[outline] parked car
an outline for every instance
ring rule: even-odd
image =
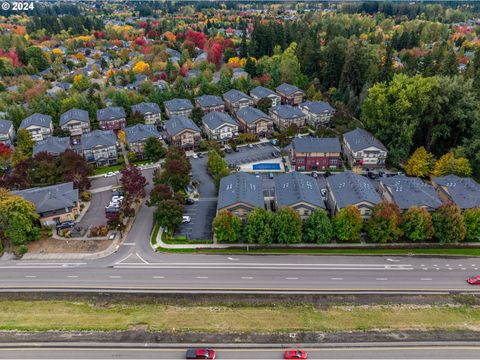
[[[206,359],[210,360],[215,359],[215,351],[214,349],[206,348],[202,348],[198,349],[188,349],[186,353],[186,359]]]
[[[198,159],[198,156],[195,152],[192,156],[193,159]]]
[[[116,172],[108,172],[104,174],[104,176],[105,178],[115,176],[116,174]]]
[[[112,193],[112,197],[118,196],[116,197],[122,197],[124,196],[124,192],[123,191],[113,190]]]
[[[232,153],[232,149],[231,148],[227,148],[227,146],[224,150],[224,152],[228,154]]]
[[[56,225],[56,229],[59,230],[73,227],[75,226],[75,222],[73,221],[66,221],[61,223],[60,223]]]
[[[317,177],[318,179],[318,175],[317,172],[313,171],[311,175],[312,175],[312,177],[316,179]]]
[[[269,174],[269,179],[273,179],[274,177],[274,175],[271,171]]]
[[[253,144],[248,144],[248,148],[252,149],[253,148]]]
[[[120,206],[120,204],[118,203],[110,202],[108,206],[105,207],[108,208],[119,208]]]
[[[371,179],[377,179],[378,177],[378,176],[375,172],[369,171],[367,174],[367,176]]]
[[[255,172],[255,177],[260,178],[260,173],[259,172]]]
[[[276,151],[272,151],[271,155],[275,158],[275,157],[279,157],[281,155]]]
[[[193,205],[195,202],[193,199],[189,198],[187,198],[185,202],[186,205]]]
[[[238,152],[241,150],[237,147],[236,146],[233,150],[235,151],[233,152]]]
[[[480,285],[480,276],[476,276],[474,277],[470,277],[467,279],[467,283],[469,283],[471,285]]]
[[[190,223],[191,219],[190,216],[183,216],[182,219],[182,223]]]
[[[284,359],[307,359],[307,354],[305,351],[301,350],[288,350],[284,352]]]
[[[204,156],[204,154],[203,153],[199,153],[198,156],[198,158],[203,158]]]
[[[122,202],[124,198],[123,196],[112,196],[112,197],[111,201],[114,202]]]
[[[108,205],[105,209],[105,213],[116,213],[120,211],[120,208],[118,207],[108,207]]]

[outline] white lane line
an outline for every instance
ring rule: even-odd
[[[206,276],[198,276],[195,278],[200,279],[208,279],[208,277]]]
[[[163,279],[166,277],[162,276],[153,276],[154,279]]]
[[[298,278],[296,277],[288,277],[284,279],[288,280],[298,280]]]
[[[478,270],[479,269],[475,267],[474,270]]]
[[[128,263],[116,264],[112,267],[117,268],[146,269],[144,268],[157,269],[214,269],[218,270],[227,269],[233,270],[237,269],[260,270],[333,270],[376,271],[380,270],[391,271],[409,271],[416,270],[413,268],[391,268],[387,267],[382,269],[376,268],[363,268],[341,267],[303,267],[299,266],[293,267],[281,267],[259,266],[255,266],[235,265],[232,261],[231,266],[191,266],[187,265],[183,266],[172,266],[167,264],[155,265],[157,264]]]
[[[430,281],[433,279],[429,278],[422,278],[419,280],[424,281]]]
[[[110,275],[112,276],[110,276],[108,277],[113,279],[116,278],[121,278],[121,276],[114,275]]]
[[[343,278],[331,278],[331,280],[339,281],[343,280]]]
[[[32,275],[26,275],[25,278],[35,278],[38,276]]]
[[[466,270],[466,268],[462,267],[461,270]]]
[[[241,277],[241,279],[248,280],[250,280],[254,278],[252,277]]]
[[[136,253],[135,253],[138,258],[143,262],[146,264],[148,264],[148,262],[141,257],[138,253],[137,251]]]
[[[422,268],[422,270],[428,270],[428,268]]]
[[[449,271],[450,269],[450,271],[454,269],[450,268],[448,268]]]
[[[67,276],[67,278],[78,278],[78,276],[76,275],[71,275]]]
[[[122,245],[129,246],[133,246],[136,244],[134,243],[125,243]]]
[[[116,264],[120,264],[126,260],[131,256],[133,255],[131,252],[130,254],[126,256],[126,257],[121,260],[117,262],[116,263]]]
[[[376,278],[377,281],[386,281],[389,279],[385,278]]]

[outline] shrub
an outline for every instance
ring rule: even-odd
[[[441,205],[432,216],[433,225],[436,237],[440,243],[451,243],[465,240],[466,231],[463,217],[458,206],[451,204]]]
[[[99,232],[99,229],[96,227],[92,227],[91,229],[90,227],[90,232],[89,237],[97,237]]]
[[[348,207],[341,209],[335,217],[334,216],[333,222],[335,233],[337,238],[342,241],[356,241],[360,240],[363,223],[362,218],[358,209],[354,206],[348,206]]]
[[[331,222],[325,210],[321,209],[318,209],[313,212],[305,222],[303,228],[303,237],[306,242],[315,242],[319,244],[326,243],[332,239],[333,235],[333,227]]]
[[[466,231],[465,241],[474,242],[480,241],[480,208],[469,209],[465,210],[463,215]]]
[[[109,229],[107,225],[102,225],[98,227],[98,236],[102,236],[103,237],[107,235],[109,231]]]
[[[91,193],[88,191],[84,191],[81,193],[81,197],[82,201],[83,201],[87,202],[91,200]]]
[[[402,235],[402,231],[399,227],[400,221],[400,210],[396,204],[383,202],[374,206],[372,215],[366,225],[366,230],[370,239],[375,242],[380,242],[382,243],[395,241]]]
[[[411,241],[419,242],[431,240],[433,236],[433,231],[432,218],[430,213],[426,209],[422,208],[415,207],[411,207],[402,215],[402,219],[400,227],[403,231],[405,238]]]

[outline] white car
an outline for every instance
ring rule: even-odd
[[[122,202],[124,198],[123,196],[113,196],[111,200],[113,202]]]
[[[108,172],[104,174],[104,176],[105,178],[115,176],[116,174],[116,172]]]
[[[182,219],[182,223],[189,223],[191,220],[190,216],[183,216]]]
[[[117,202],[110,202],[108,206],[106,207],[110,207],[119,208],[120,206],[121,205]]]
[[[198,154],[194,153],[192,156],[193,159],[198,159]]]

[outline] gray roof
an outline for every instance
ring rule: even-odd
[[[382,179],[381,181],[389,190],[396,204],[403,210],[414,206],[421,207],[427,207],[431,209],[436,209],[443,204],[442,203],[438,196],[436,191],[432,185],[418,178],[412,177],[408,177],[404,175],[398,175],[396,176]]]
[[[204,107],[219,106],[224,105],[224,101],[219,96],[213,95],[203,95],[195,98],[196,102],[202,107]]]
[[[180,132],[185,129],[189,129],[200,132],[200,130],[198,126],[190,119],[184,116],[175,116],[165,122],[165,129],[169,135],[174,135]]]
[[[190,100],[186,99],[171,99],[173,100],[166,101],[164,102],[165,108],[169,110],[170,111],[177,111],[193,109],[193,106]]]
[[[338,138],[327,138],[305,137],[300,138],[294,138],[292,142],[292,146],[294,150],[301,152],[341,152],[341,146],[340,142]]]
[[[372,146],[376,147],[384,151],[387,151],[386,147],[370,133],[363,129],[357,128],[349,132],[343,134],[344,141],[349,144],[350,147],[354,152],[359,151]]]
[[[238,123],[229,115],[223,112],[219,112],[213,111],[203,116],[202,121],[202,122],[208,126],[208,128],[212,130],[217,128],[225,124],[229,124],[233,125],[238,126]]]
[[[295,86],[290,84],[284,83],[280,85],[276,88],[277,93],[278,92],[280,92],[286,95],[291,95],[298,91],[302,91],[302,90]]]
[[[250,95],[254,96],[258,98],[264,98],[270,96],[279,96],[275,92],[270,89],[260,86],[258,86],[256,87],[250,91]]]
[[[330,113],[335,111],[335,110],[329,103],[321,101],[308,101],[299,105],[299,107],[304,109],[312,113],[317,114]]]
[[[166,53],[172,57],[181,57],[181,53],[174,49],[170,48],[166,48],[165,51]]]
[[[22,121],[19,128],[20,129],[26,128],[32,125],[40,126],[43,127],[50,128],[52,123],[52,118],[51,116],[38,113],[35,113],[22,120]]]
[[[275,177],[275,196],[278,207],[289,206],[302,202],[310,204],[316,207],[325,208],[317,181],[310,176],[295,171],[289,173],[283,174]]]
[[[335,198],[338,208],[342,209],[350,205],[357,204],[361,202],[368,202],[372,204],[377,204],[382,201],[370,180],[366,177],[354,173],[350,171],[327,177],[327,182],[334,198]]]
[[[97,110],[97,117],[98,121],[105,121],[121,119],[126,117],[125,112],[125,110],[121,107],[108,107],[106,108]]]
[[[158,104],[150,102],[142,102],[131,107],[132,113],[136,113],[135,112],[139,113],[143,115],[152,114],[158,114],[161,112],[159,107]]]
[[[458,205],[462,209],[475,208],[480,207],[480,184],[471,178],[465,178],[459,177],[455,175],[446,175],[448,176],[435,178],[431,179],[437,184],[445,188],[454,203]]]
[[[62,126],[72,120],[77,120],[85,123],[89,123],[89,115],[87,111],[79,109],[74,108],[67,111],[60,116],[60,120],[59,125]]]
[[[220,182],[217,207],[217,211],[234,204],[242,202],[253,207],[264,208],[264,202],[262,184],[262,180],[252,175],[242,172],[237,172],[235,174],[222,178]]]
[[[128,143],[142,142],[147,140],[148,138],[153,137],[158,139],[162,137],[161,136],[157,129],[155,125],[136,124],[136,125],[129,127],[125,128],[126,139]]]
[[[240,91],[235,89],[232,89],[223,94],[224,99],[230,102],[230,103],[234,103],[238,101],[246,99],[248,100],[252,100],[252,98],[248,95]]]
[[[273,107],[269,110],[270,114],[274,113],[279,117],[283,119],[291,119],[302,118],[306,116],[301,110],[296,107],[292,107],[291,105],[278,105],[274,107]]]
[[[250,124],[255,122],[260,119],[264,118],[265,119],[271,120],[270,116],[269,116],[257,108],[252,107],[248,106],[249,107],[244,107],[240,109],[236,112],[236,115],[247,123]]]
[[[0,119],[0,134],[7,134],[12,126],[13,125],[12,121]]]
[[[53,155],[58,155],[62,153],[67,149],[71,148],[70,139],[69,137],[49,137],[44,140],[36,142],[33,148],[33,155],[37,154],[41,152],[47,152]]]
[[[31,188],[13,192],[16,194],[33,203],[38,213],[43,213],[72,207],[79,199],[78,189],[73,189],[73,182],[65,183],[44,187]]]
[[[117,143],[117,138],[112,130],[93,130],[95,131],[81,134],[81,142],[82,150],[87,150],[92,149],[98,146],[103,146],[101,147],[116,145]]]

